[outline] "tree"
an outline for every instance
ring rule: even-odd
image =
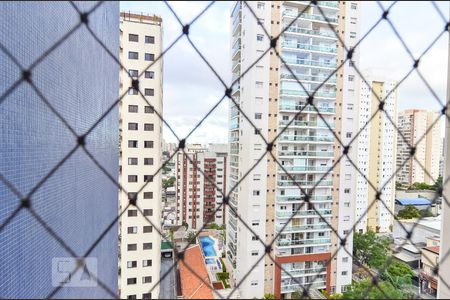
[[[417,190],[432,190],[433,188],[433,186],[427,184],[422,182],[422,183],[417,182],[412,185],[411,185],[410,189]]]
[[[411,205],[406,205],[404,209],[400,210],[397,215],[398,218],[401,219],[408,219],[419,218],[421,215],[420,210],[415,207]]]
[[[170,187],[173,187],[176,179],[175,177],[171,177],[167,179],[163,179],[163,188],[166,189]]]
[[[388,239],[384,239],[377,237],[373,231],[368,231],[365,233],[355,233],[353,240],[353,254],[355,261],[368,266],[377,268],[381,266],[385,263],[389,248],[390,241]]]
[[[276,299],[274,295],[275,294],[265,294],[264,297],[264,299]]]
[[[385,271],[382,275],[381,278],[386,281],[390,282],[393,286],[401,291],[406,297],[411,298],[415,297],[416,289],[412,284],[412,280],[414,273],[410,266],[400,261],[394,260]]]
[[[371,280],[363,280],[365,281],[353,282],[348,291],[343,293],[343,299],[361,299],[365,298],[372,299],[387,299],[385,298],[394,299],[405,299],[406,297],[402,292],[398,290],[389,282],[381,281],[378,283],[378,287],[372,284]]]
[[[432,187],[433,190],[437,191],[441,189],[442,189],[443,184],[443,180],[442,176],[439,176],[436,181],[434,185]]]
[[[189,244],[196,244],[196,232],[194,231],[190,231],[188,234],[187,239]]]

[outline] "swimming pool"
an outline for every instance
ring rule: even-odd
[[[205,257],[212,257],[216,256],[216,253],[214,247],[214,242],[210,237],[206,236],[204,237],[200,237],[200,243]]]
[[[211,264],[215,264],[215,259],[213,258],[206,258],[205,261],[206,264],[210,265]]]

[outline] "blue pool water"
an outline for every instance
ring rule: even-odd
[[[215,263],[215,259],[211,258],[206,258],[205,260],[206,264],[214,264]]]
[[[216,256],[216,253],[214,249],[214,241],[209,237],[200,237],[200,243],[205,257],[211,257]]]

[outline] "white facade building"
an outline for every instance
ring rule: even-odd
[[[162,51],[162,18],[155,16],[147,16],[129,13],[121,13],[120,32],[120,61],[127,70],[122,70],[120,76],[121,95],[129,91],[120,104],[120,167],[119,182],[129,194],[122,191],[119,195],[119,207],[121,212],[130,202],[130,198],[136,197],[135,193],[139,192],[136,202],[142,213],[132,204],[119,220],[120,273],[119,280],[119,297],[124,298],[159,298],[159,286],[153,287],[159,281],[161,258],[161,238],[158,232],[160,228],[161,204],[161,172],[153,177],[162,163],[162,123],[154,111],[162,113],[162,59],[147,68]],[[132,88],[130,76],[137,78],[145,69],[145,73],[139,79],[139,87],[147,101]],[[148,222],[145,217],[150,219],[153,225]],[[140,191],[145,182],[145,187]]]
[[[336,133],[345,146],[357,132],[357,105],[359,98],[359,83],[352,65],[358,63],[358,51],[335,72],[347,55],[322,15],[321,10],[349,48],[355,45],[359,36],[360,2],[319,1],[319,7],[307,7],[310,3],[306,1],[262,1],[245,3],[238,0],[233,6],[231,16],[231,39],[233,80],[246,73],[232,89],[232,97],[259,130],[254,129],[232,101],[229,109],[230,176],[229,189],[231,194],[227,219],[227,258],[233,266],[232,276],[236,282],[242,282],[238,288],[243,298],[263,297],[265,293],[273,293],[277,297],[290,297],[291,293],[311,284],[311,280],[318,275],[312,287],[338,293],[351,283],[352,261],[350,256],[343,250],[327,265],[339,242],[326,222],[333,225],[342,237],[352,229],[355,193],[346,192],[356,187],[355,171],[344,156],[330,173],[334,162],[340,158],[343,151],[325,121]],[[270,41],[258,23],[266,28],[271,36],[276,36],[289,25],[277,41],[277,50],[286,62],[281,62],[272,49],[263,55],[270,46]],[[260,259],[266,251],[258,239],[268,244],[280,233],[270,253],[274,260],[292,275],[285,274],[270,258]],[[259,133],[269,142],[282,131],[272,150],[282,168],[269,155],[265,155],[266,145]],[[321,115],[309,104],[307,95],[288,69],[292,70],[308,92],[312,93],[320,86],[313,100]],[[311,202],[307,203],[297,184],[310,194]],[[356,146],[347,152],[351,159],[356,160]],[[352,236],[347,239],[346,248],[352,252]],[[248,6],[257,14],[257,21]],[[283,169],[293,176],[294,183]],[[257,60],[256,64],[247,72],[248,68]],[[325,218],[320,218],[315,209]],[[288,130],[282,129],[290,123]],[[257,163],[249,174],[244,176]]]
[[[395,180],[391,177],[396,171],[396,152],[397,130],[390,120],[397,124],[397,99],[396,82],[391,80],[363,72],[366,82],[361,80],[360,99],[357,107],[359,119],[359,130],[363,130],[357,138],[358,152],[358,158],[356,163],[362,174],[357,173],[356,201],[355,206],[355,220],[362,220],[355,225],[358,232],[364,232],[368,229],[378,232],[391,232],[393,219],[386,205],[393,214],[395,201]],[[376,201],[376,192],[373,187],[382,192],[380,198],[385,202],[386,206],[379,201]],[[377,112],[380,106],[380,100],[384,101],[383,112]]]
[[[188,146],[186,153],[178,152],[176,158],[176,199],[177,203],[176,216],[176,221],[178,225],[187,224],[189,229],[200,230],[205,223],[214,223],[218,225],[223,225],[225,221],[225,205],[219,209],[223,198],[222,193],[226,194],[227,162],[227,153],[225,149],[216,148],[217,152],[205,152],[197,147],[191,150]],[[209,176],[210,181],[204,177]]]

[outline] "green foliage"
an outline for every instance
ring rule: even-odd
[[[205,228],[208,229],[224,230],[225,229],[225,225],[219,225],[214,223],[210,223],[206,225]]]
[[[421,210],[420,213],[420,217],[422,218],[427,217],[431,217],[433,216],[432,212],[427,209],[428,210]]]
[[[433,190],[437,190],[442,189],[443,184],[443,180],[442,176],[439,176],[436,181],[434,185],[432,187]]]
[[[265,294],[264,297],[264,299],[276,299],[274,294]]]
[[[188,233],[187,239],[189,244],[196,244],[196,233],[193,231],[192,231]]]
[[[226,266],[222,259],[223,258],[219,258],[220,261],[222,266],[222,270],[223,272],[227,272]]]
[[[170,187],[173,187],[175,182],[176,178],[172,176],[173,177],[171,177],[167,179],[163,179],[163,188],[166,189]]]
[[[229,283],[228,285],[229,273],[225,272],[219,272],[221,273],[216,273],[216,276],[218,280],[222,281],[223,284],[225,288],[229,288],[230,287]]]
[[[410,189],[415,190],[433,190],[433,188],[434,186],[426,184],[427,183],[421,183],[417,182],[413,184],[412,184],[410,188]]]
[[[411,205],[406,205],[404,209],[400,210],[397,215],[398,218],[401,219],[408,219],[419,218],[421,215],[420,210],[415,207]]]
[[[406,295],[397,289],[389,282],[382,281],[378,283],[379,288],[374,285],[371,289],[372,284],[371,280],[363,280],[365,281],[353,282],[349,290],[343,293],[343,299],[363,299],[366,294],[368,299],[387,299],[385,298],[394,299],[406,299]],[[368,288],[371,290],[367,293]]]
[[[410,298],[414,297],[416,292],[414,287],[412,283],[412,279],[414,274],[410,266],[400,261],[394,260],[389,266],[386,271],[382,274],[381,278],[386,281],[390,282],[393,286],[401,291],[406,297]]]
[[[353,252],[354,260],[362,264],[377,268],[382,266],[385,263],[389,248],[390,242],[388,239],[384,239],[377,237],[373,231],[368,231],[365,233],[355,233],[353,240]]]

